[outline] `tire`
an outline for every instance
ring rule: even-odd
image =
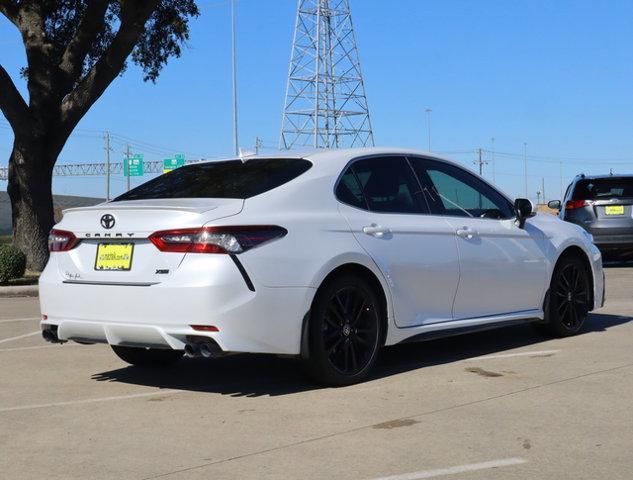
[[[582,260],[574,256],[566,256],[559,261],[552,276],[548,298],[545,308],[545,323],[538,325],[541,330],[556,337],[565,337],[574,335],[580,332],[588,316],[591,284],[588,271]]]
[[[151,368],[165,367],[173,364],[180,360],[184,354],[183,351],[167,349],[142,348],[111,345],[112,349],[117,356],[124,361],[132,365]]]
[[[374,365],[383,339],[385,314],[377,293],[372,285],[360,276],[347,274],[337,277],[323,286],[318,292],[312,307],[308,332],[309,357],[307,361],[308,372],[319,383],[335,386],[349,385],[360,382],[366,378]]]

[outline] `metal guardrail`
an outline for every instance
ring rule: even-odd
[[[100,163],[64,164],[57,164],[53,170],[53,176],[106,176],[106,162]],[[163,161],[144,161],[144,173],[150,174],[159,173],[163,173]],[[123,162],[112,162],[110,165],[110,175],[118,175],[122,174]],[[4,181],[8,180],[8,167],[0,167],[0,181]],[[186,160],[185,163],[188,164],[197,163],[204,160]]]

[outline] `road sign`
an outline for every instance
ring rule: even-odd
[[[164,159],[163,164],[163,173],[167,173],[172,171],[177,168],[184,166],[185,162],[185,157],[181,154],[175,154],[174,158]]]
[[[123,164],[124,176],[143,176],[144,172],[144,163],[143,154],[135,154],[124,160]]]

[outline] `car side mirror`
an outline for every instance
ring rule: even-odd
[[[560,200],[552,200],[547,203],[548,208],[556,210],[560,210],[562,205]]]
[[[523,198],[519,198],[515,200],[514,206],[519,228],[524,228],[526,219],[535,215],[533,208],[532,202],[528,199]]]

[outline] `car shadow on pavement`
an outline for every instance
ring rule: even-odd
[[[300,361],[289,358],[281,358],[271,355],[239,354],[216,359],[185,359],[171,368],[155,370],[131,366],[99,373],[92,376],[94,381],[114,382],[168,389],[248,397],[284,395],[323,388],[309,381],[305,375]],[[508,350],[535,345],[549,340],[530,325],[520,325],[471,334],[423,342],[397,345],[384,349],[368,381],[430,366],[455,362],[484,355],[500,354]],[[633,321],[633,317],[604,314],[591,314],[581,335],[604,331],[614,326]]]
[[[419,368],[460,361],[482,356],[501,354],[509,350],[537,345],[552,339],[538,332],[533,325],[526,324],[513,326],[419,343],[413,343],[397,345],[384,350],[380,363],[375,371],[375,377],[387,376]],[[605,331],[612,327],[633,321],[633,317],[607,314],[592,313],[583,329],[579,335]],[[547,346],[539,350],[557,349],[555,347]]]

